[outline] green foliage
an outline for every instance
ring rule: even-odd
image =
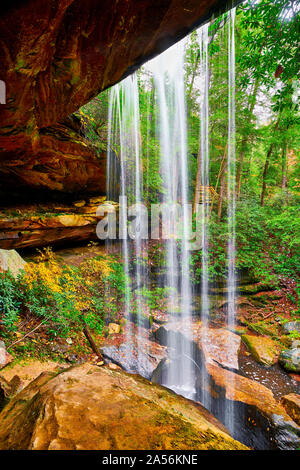
[[[236,217],[236,235],[237,253],[236,266],[238,270],[249,272],[252,276],[268,286],[272,285],[276,288],[280,276],[297,279],[300,271],[299,242],[295,234],[300,232],[299,219],[296,207],[282,206],[280,215],[273,207],[262,207],[254,200],[246,202],[242,202],[237,206]],[[209,254],[209,276],[211,281],[220,276],[226,278],[227,272],[227,225],[226,220],[220,223],[212,216],[209,228],[210,237]],[[201,277],[201,265],[202,257],[201,250],[192,253],[192,276],[195,282],[199,282]]]
[[[2,313],[1,325],[4,329],[4,330],[9,332],[17,330],[17,325],[18,315],[21,303],[17,292],[16,291],[16,282],[14,278],[10,272],[5,275],[0,275],[0,309]]]
[[[173,291],[174,289],[167,287],[162,288],[160,287],[155,287],[150,290],[144,287],[135,292],[137,296],[142,296],[144,300],[147,304],[149,306],[150,310],[160,310],[165,304],[166,299],[170,296],[172,296]]]
[[[25,314],[42,322],[45,330],[50,338],[59,337],[66,337],[82,330],[84,323],[97,333],[102,334],[104,326],[104,319],[109,313],[111,317],[120,310],[124,297],[125,283],[124,271],[121,263],[113,261],[110,266],[108,275],[100,277],[102,266],[97,264],[102,259],[95,260],[79,267],[71,266],[58,267],[55,261],[50,260],[48,267],[43,263],[36,265],[30,264],[29,272],[22,272],[16,280],[10,273],[0,274],[1,335],[8,336],[18,330],[19,324]]]

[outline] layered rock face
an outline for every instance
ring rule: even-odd
[[[97,223],[101,220],[106,213],[113,210],[118,211],[118,205],[113,202],[105,201],[105,196],[99,196],[90,198],[70,204],[57,204],[53,203],[34,205],[21,205],[17,208],[12,208],[3,212],[0,211],[0,249],[21,248],[31,248],[57,245],[68,242],[81,242],[85,240],[98,240],[96,232]],[[1,257],[4,257],[4,249]]]
[[[103,90],[117,82],[130,73],[149,58],[161,52],[186,34],[194,27],[202,22],[224,2],[213,0],[206,1],[192,0],[185,2],[178,0],[144,0],[137,2],[133,0],[28,0],[23,2],[13,1],[3,8],[0,21],[0,78],[6,84],[6,104],[0,105],[0,178],[5,186],[17,185],[69,192],[81,190],[105,192],[105,168],[92,149],[70,122],[65,122],[68,116]]]
[[[206,449],[247,449],[243,445],[231,438],[219,422],[202,407],[140,377],[116,370],[85,364],[67,370],[59,374],[48,372],[41,375],[14,398],[4,409],[0,415],[0,449],[73,450],[113,450]]]

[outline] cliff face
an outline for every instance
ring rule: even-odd
[[[81,190],[105,192],[105,170],[102,159],[98,159],[93,150],[76,130],[71,131],[64,119],[106,88],[121,80],[149,58],[159,53],[189,32],[195,25],[200,24],[225,2],[217,0],[126,0],[34,0],[19,1],[13,0],[0,17],[0,79],[6,83],[6,104],[0,104],[0,181],[7,186],[13,185],[71,192]]]

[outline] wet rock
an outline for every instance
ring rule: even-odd
[[[281,352],[279,358],[279,362],[282,367],[289,372],[298,373],[300,373],[300,349],[298,348],[291,348],[293,349],[288,349]]]
[[[258,362],[266,366],[271,366],[277,362],[280,350],[277,344],[270,338],[262,336],[242,335],[242,340],[246,345],[253,356]]]
[[[18,253],[14,250],[10,250],[0,249],[0,272],[5,272],[9,270],[14,277],[16,278],[20,272],[20,271],[24,269],[26,263]]]
[[[226,368],[235,369],[239,369],[238,359],[238,355],[241,343],[241,337],[238,335],[226,329],[220,328],[213,329],[211,328],[206,328],[202,329],[202,333],[201,335],[201,327],[197,336],[197,344],[202,347],[205,355],[206,361],[210,362],[214,361]]]
[[[6,349],[5,345],[3,341],[0,341],[0,369],[2,369],[3,368],[14,360],[13,356],[8,353]]]
[[[271,285],[269,286],[264,285],[260,283],[255,283],[253,284],[238,285],[237,288],[237,292],[244,295],[252,295],[257,294],[263,292],[267,291],[271,290],[270,291],[274,290],[274,286]],[[228,289],[227,286],[220,286],[216,287],[210,286],[208,291],[212,294],[226,295],[228,293]]]
[[[214,363],[206,363],[206,368],[195,369],[196,385],[196,394],[194,398],[209,407],[210,412],[226,426],[230,426],[230,431],[233,437],[237,438],[246,445],[255,449],[297,449],[300,444],[300,428],[289,416],[283,406],[276,401],[271,390],[257,382],[241,376],[223,368]],[[167,383],[163,381],[170,375],[170,371],[176,369],[176,364],[169,359],[164,359],[154,372],[151,380],[157,383]]]
[[[101,349],[101,353],[106,361],[113,362],[124,369],[125,371],[133,373],[138,373],[149,380],[153,372],[161,360],[166,357],[167,352],[165,347],[149,339],[147,329],[139,328],[139,337],[136,326],[131,323],[131,326],[127,325],[127,329],[121,334],[112,337],[107,340],[105,345]]]
[[[291,418],[300,426],[300,395],[294,393],[283,396],[281,399],[281,403]]]
[[[60,373],[47,373],[41,375],[21,392],[4,409],[0,415],[0,449],[63,450],[91,450],[186,449],[247,449],[243,445],[231,438],[210,414],[200,406],[142,378],[104,367],[99,368],[90,364],[85,364]]]
[[[300,443],[300,428],[290,417],[282,405],[276,401],[271,390],[256,381],[247,378],[222,368],[215,364],[207,364],[207,369],[209,376],[209,380],[207,386],[210,392],[211,400],[211,411],[217,418],[226,423],[226,410],[231,410],[233,418],[233,436],[240,435],[239,439],[245,444],[258,449],[295,449],[299,447]],[[198,383],[198,387],[202,386],[201,379]]]
[[[283,324],[282,327],[283,333],[285,334],[289,334],[293,332],[296,332],[300,334],[300,321],[291,321],[293,322],[288,322]]]
[[[166,346],[169,344],[175,343],[176,341],[178,332],[176,330],[173,325],[165,324],[167,325],[160,326],[154,333],[154,337],[157,342],[162,345]]]
[[[206,361],[215,361],[225,367],[233,369],[238,369],[238,354],[241,342],[240,336],[224,328],[207,328],[202,326],[201,322],[192,322],[190,329],[184,323],[178,322],[173,323],[168,325],[164,325],[157,329],[154,334],[155,339],[161,344],[166,345],[173,345],[180,344],[182,341],[181,336],[185,336],[185,341],[192,341],[197,345],[197,349],[204,353]],[[188,346],[186,348],[188,351]]]

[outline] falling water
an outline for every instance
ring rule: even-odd
[[[202,255],[201,301],[202,340],[206,332],[204,330],[208,327],[209,319],[209,305],[208,284],[209,280],[208,269],[208,232],[209,210],[209,118],[209,107],[208,102],[209,80],[208,55],[208,36],[209,22],[198,30],[198,38],[200,50],[200,72],[201,84],[200,111],[200,148],[201,170],[201,231],[202,241],[201,245]],[[201,401],[206,408],[210,409],[210,399],[209,394],[205,393],[208,378],[205,366],[203,363],[201,374],[203,395]],[[201,342],[205,345],[205,340]]]
[[[235,160],[235,35],[234,31],[235,23],[235,8],[229,12],[230,20],[228,31],[228,146],[227,169],[227,181],[228,219],[228,245],[227,249],[228,267],[227,290],[227,324],[229,329],[234,329],[236,313],[236,286],[235,263],[236,252],[235,235],[235,169],[236,165]],[[225,423],[232,434],[234,431],[234,416],[233,403],[229,401],[225,413]]]
[[[175,306],[180,305],[180,312],[176,319],[183,324],[187,335],[191,332],[191,301],[192,297],[190,275],[190,256],[188,248],[190,219],[191,215],[188,203],[187,137],[187,131],[184,80],[184,65],[185,39],[172,47],[146,65],[147,69],[152,73],[156,90],[156,95],[158,111],[158,132],[160,145],[161,163],[161,176],[164,187],[163,201],[169,208],[170,214],[174,214],[174,219],[170,225],[171,231],[170,237],[165,239],[166,263],[167,269],[165,284],[169,289],[168,310],[171,316],[169,323],[173,323],[172,312]],[[190,341],[184,341],[181,336],[169,335],[168,348],[170,354],[175,353],[176,357],[171,363],[163,384],[190,398],[194,395],[194,385],[193,362]],[[180,247],[173,235],[179,208],[182,230]]]
[[[129,355],[133,353],[133,343],[132,316],[131,287],[129,280],[131,274],[134,280],[134,289],[141,285],[141,267],[138,261],[134,264],[133,276],[130,267],[130,259],[134,258],[139,261],[141,254],[141,239],[138,232],[138,226],[136,231],[133,246],[129,246],[128,240],[127,213],[129,203],[135,204],[134,209],[138,215],[139,206],[142,201],[142,180],[140,170],[140,133],[139,102],[137,76],[133,74],[111,89],[109,108],[108,151],[107,179],[108,189],[108,197],[115,194],[115,182],[116,154],[119,153],[120,163],[120,202],[119,231],[122,242],[122,251],[125,274],[125,315],[127,319],[126,332]],[[138,334],[135,340],[139,344],[139,330],[140,326],[139,319],[141,315],[143,306],[140,297],[137,297],[137,304],[136,309],[138,328]],[[135,370],[139,371],[139,359]],[[132,255],[132,248],[135,253]]]
[[[168,340],[169,365],[163,384],[186,397],[195,398],[196,370],[191,341],[183,339],[192,334],[192,304],[193,296],[190,272],[189,234],[191,217],[191,208],[188,191],[187,123],[184,82],[184,59],[186,40],[179,42],[157,57],[146,64],[143,68],[151,75],[154,84],[156,108],[156,121],[160,162],[160,174],[163,186],[161,201],[173,216],[169,222],[169,231],[163,240],[166,259],[166,273],[162,287],[168,287],[168,300],[169,326],[171,330],[175,323],[181,325],[184,335],[169,335]],[[125,273],[132,281],[127,286],[125,297],[125,314],[129,322],[126,330],[128,343],[133,345],[132,314],[132,292],[142,286],[145,275],[138,260],[143,256],[143,243],[140,237],[136,236],[134,242],[129,242],[126,223],[128,206],[124,202],[125,198],[137,207],[143,202],[139,104],[137,75],[136,74],[112,88],[109,111],[108,189],[110,194],[115,194],[115,190],[112,186],[112,173],[116,171],[116,153],[119,153],[120,181],[119,192],[123,200],[120,210],[120,231]],[[199,105],[200,117],[201,199],[201,245],[202,257],[201,310],[202,332],[209,326],[209,233],[208,229],[210,210],[209,173],[209,72],[208,56],[209,34],[209,23],[197,30],[200,50],[200,73],[201,89]],[[227,322],[229,328],[233,328],[235,321],[235,292],[236,286],[235,269],[235,68],[234,30],[235,9],[229,13],[230,17],[228,29],[228,159],[227,167],[228,209],[228,260],[227,301],[228,309]],[[137,339],[139,354],[135,369],[138,373],[144,356],[142,352],[145,345],[140,336],[140,325],[137,321],[138,327]],[[232,406],[227,403],[225,413],[225,423],[232,433],[234,419]],[[137,317],[141,316],[145,307],[141,296],[136,295],[136,305]],[[201,389],[206,391],[208,378],[205,365],[201,371]],[[211,409],[211,401],[208,393],[203,392],[201,400],[206,408]],[[178,227],[181,227],[180,240],[178,240]],[[147,123],[147,137],[151,127]],[[147,106],[150,112],[150,100]],[[147,148],[146,156],[150,154]]]

